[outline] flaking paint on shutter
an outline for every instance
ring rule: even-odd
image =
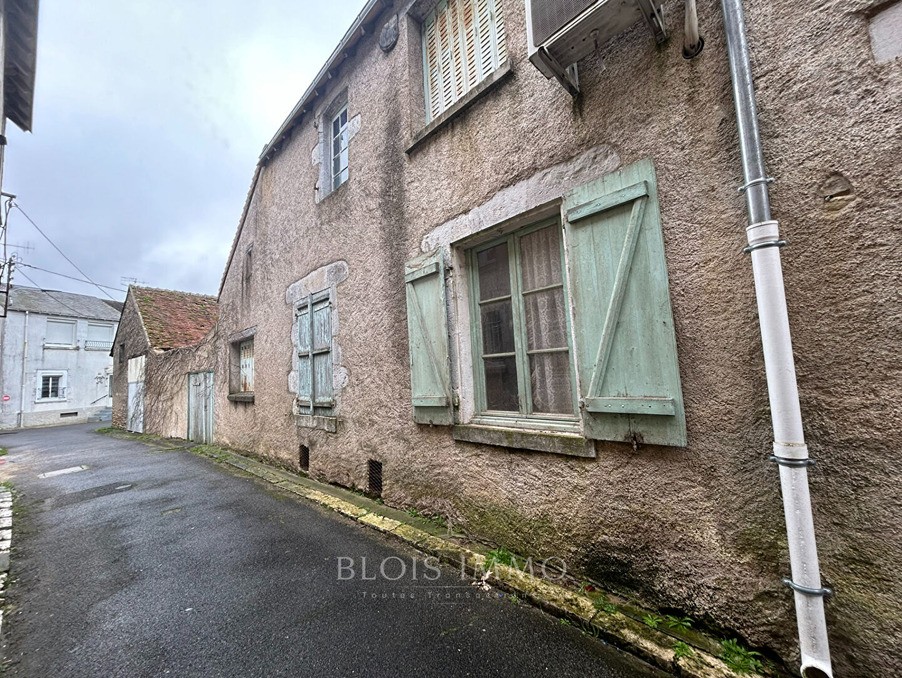
[[[643,160],[572,191],[565,199],[564,209],[573,304],[574,330],[580,386],[580,405],[587,437],[602,440],[632,441],[673,446],[686,446],[685,420],[654,167],[651,160]]]
[[[443,0],[423,23],[422,34],[427,121],[438,116],[507,60],[504,22],[500,4],[497,0]]]
[[[452,425],[453,413],[450,378],[449,342],[447,328],[447,315],[445,299],[445,282],[443,258],[440,250],[408,261],[405,270],[413,414],[414,421],[423,424]]]

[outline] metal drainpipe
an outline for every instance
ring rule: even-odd
[[[771,218],[768,185],[771,181],[765,172],[750,62],[742,0],[722,0],[727,45],[745,183],[741,189],[746,197],[749,219],[747,252],[751,254],[774,437],[772,461],[778,463],[790,555],[792,579],[783,581],[794,590],[800,647],[802,659],[801,672],[805,678],[832,677],[823,598],[831,592],[821,585],[806,467],[811,464],[804,438],[781,264],[778,222]]]

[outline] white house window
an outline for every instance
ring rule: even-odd
[[[344,106],[336,116],[331,120],[330,133],[331,143],[330,148],[332,184],[332,190],[336,189],[348,180],[348,170],[349,162],[348,153],[349,139],[348,116],[347,106]]]
[[[113,325],[93,323],[89,323],[87,329],[87,338],[85,342],[85,350],[95,350],[108,352],[112,349],[113,337]]]
[[[73,347],[76,343],[76,322],[68,320],[58,320],[48,319],[46,325],[45,345],[57,347]]]
[[[65,371],[55,372],[42,371],[37,373],[37,377],[38,387],[36,395],[36,401],[65,401],[67,396],[66,391],[67,374]]]
[[[239,343],[239,392],[246,393],[252,393],[254,390],[254,341],[252,337],[251,339]]]
[[[422,28],[425,97],[427,122],[437,117],[507,61],[504,20],[500,0],[443,0],[424,20]]]

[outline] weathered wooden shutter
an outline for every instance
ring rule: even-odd
[[[631,441],[683,447],[686,443],[686,430],[655,174],[651,160],[644,160],[576,189],[566,196],[564,204],[574,316],[574,325],[580,388],[580,403],[586,435],[592,439]]]
[[[414,422],[425,424],[451,425],[453,421],[453,412],[450,381],[449,345],[446,314],[444,265],[441,251],[421,256],[407,262],[405,269],[413,415]]]
[[[507,59],[504,24],[500,4],[495,0],[443,0],[423,23],[422,32],[427,121],[434,119],[495,70]]]
[[[333,371],[331,351],[332,334],[331,325],[331,302],[327,291],[308,297],[297,311],[297,333],[298,370],[297,393],[299,404],[310,407],[312,413],[314,407],[330,407],[334,405],[332,388],[333,384]]]

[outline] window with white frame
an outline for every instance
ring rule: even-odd
[[[109,324],[93,323],[88,323],[87,330],[87,337],[85,343],[85,350],[96,350],[109,352],[112,348],[114,329],[113,325]]]
[[[64,320],[48,319],[46,323],[46,331],[44,344],[48,346],[61,347],[72,347],[76,345],[76,321],[72,320]]]
[[[37,374],[37,384],[36,401],[63,401],[67,399],[67,371],[39,371]]]
[[[298,370],[297,395],[299,413],[310,415],[329,415],[334,405],[333,387],[332,332],[332,306],[330,292],[326,291],[309,295],[297,306],[296,313]]]
[[[427,122],[432,121],[507,61],[504,20],[500,0],[444,0],[424,19],[422,27],[422,47],[424,66],[424,85]]]
[[[348,150],[349,144],[348,110],[345,104],[338,113],[333,117],[329,128],[330,140],[330,153],[331,189],[335,190],[348,180],[349,156]]]

